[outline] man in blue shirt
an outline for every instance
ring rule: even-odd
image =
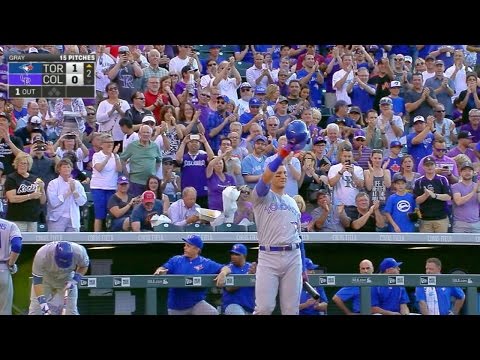
[[[223,289],[222,302],[222,312],[226,315],[245,315],[252,314],[255,306],[255,287],[240,287],[230,286]],[[251,263],[246,261],[247,251],[247,247],[243,244],[238,243],[233,245],[230,251],[231,262],[227,265],[230,269],[232,274],[255,274],[256,268],[256,262]]]
[[[355,315],[360,314],[360,287],[343,287],[334,295],[332,299],[335,304],[347,315]],[[372,274],[374,270],[373,264],[370,260],[366,259],[360,262],[359,267],[359,274]],[[352,311],[346,306],[345,302],[352,300]],[[365,280],[368,281],[368,276]]]
[[[372,314],[391,315],[408,315],[410,312],[407,303],[409,303],[409,299],[405,287],[393,286],[379,286],[371,288],[371,294]],[[380,272],[390,275],[398,275],[400,272],[400,266],[404,263],[398,262],[393,258],[385,258],[380,264]]]
[[[465,301],[465,293],[460,287],[437,287],[429,286],[427,287],[417,287],[415,293],[416,298],[418,302],[419,308],[422,315],[458,315]],[[428,258],[426,261],[425,269],[426,274],[441,274],[441,270],[442,266],[441,261],[437,258]],[[451,300],[453,296],[455,299],[452,306]]]
[[[228,266],[224,266],[200,255],[203,248],[203,242],[201,237],[197,234],[193,234],[181,239],[185,242],[183,255],[174,256],[156,270],[153,275],[163,275],[167,274],[176,275],[186,275],[219,274],[215,279],[217,286],[223,286],[225,282],[225,277],[232,271]],[[207,292],[207,288],[201,287],[193,287],[189,288],[169,288],[167,304],[169,315],[218,315],[217,309],[205,301]]]

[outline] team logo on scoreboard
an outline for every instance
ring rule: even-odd
[[[25,75],[21,74],[20,77],[21,82],[25,85],[30,85],[31,83],[31,79],[28,75],[34,68],[32,64],[31,63],[29,64],[23,64],[19,67],[23,72],[24,70]]]

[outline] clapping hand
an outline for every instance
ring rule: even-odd
[[[435,193],[427,188],[427,187],[424,186],[424,192],[428,194],[431,198],[434,198],[435,197]]]

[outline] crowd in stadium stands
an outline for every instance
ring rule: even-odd
[[[224,211],[224,189],[234,186],[239,192],[235,214],[220,220],[247,227],[255,223],[250,196],[265,167],[286,142],[285,129],[292,120],[301,119],[310,128],[311,140],[303,150],[290,154],[285,160],[288,176],[286,192],[295,198],[301,212],[304,231],[459,232],[480,232],[479,210],[480,196],[477,174],[480,170],[480,45],[82,45],[0,45],[0,212],[2,217],[17,223],[22,231],[37,231],[40,224],[50,231],[132,231],[159,230],[152,219],[165,221],[182,228],[195,224],[210,224],[199,208]],[[70,54],[96,54],[95,82],[96,98],[8,98],[8,55],[33,53]],[[91,228],[86,225],[85,208],[94,210]]]

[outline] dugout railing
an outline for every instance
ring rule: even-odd
[[[308,281],[314,286],[337,287],[360,287],[361,297],[361,314],[370,314],[371,298],[370,287],[375,286],[396,286],[415,287],[419,286],[454,287],[465,288],[466,300],[464,307],[466,315],[479,315],[477,289],[480,285],[480,275],[459,274],[445,274],[437,275],[415,274],[388,275],[384,274],[373,274],[369,275],[359,274],[311,274]],[[157,315],[157,288],[182,288],[215,287],[214,279],[216,275],[165,275],[161,276],[147,275],[100,275],[96,276],[86,276],[82,278],[79,287],[82,291],[86,289],[103,289],[114,290],[145,289],[145,315]],[[248,287],[255,285],[255,275],[231,275],[226,278],[226,286]]]

